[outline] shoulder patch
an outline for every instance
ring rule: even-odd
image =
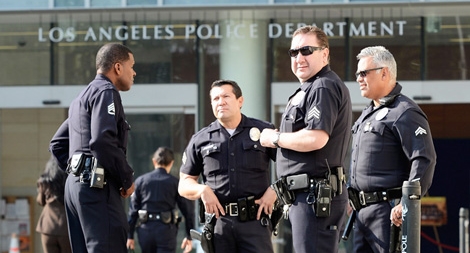
[[[113,115],[115,115],[115,108],[114,103],[110,103],[112,104],[108,105],[108,114]]]
[[[187,159],[186,152],[184,152],[182,158],[182,163],[185,164],[186,164]]]
[[[319,109],[315,106],[308,112],[307,119],[308,120],[312,119],[312,117],[313,117],[319,120],[320,118],[321,113]]]
[[[427,133],[427,131],[423,128],[420,126],[415,130],[415,136],[422,135],[420,134],[426,135]]]

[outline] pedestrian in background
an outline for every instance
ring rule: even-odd
[[[134,232],[137,228],[138,242],[143,253],[172,253],[176,252],[176,241],[179,222],[180,218],[177,217],[177,206],[185,218],[185,228],[186,236],[183,240],[181,246],[185,253],[192,251],[192,240],[190,234],[190,230],[194,228],[195,220],[195,206],[194,201],[189,200],[180,196],[178,192],[178,179],[170,173],[174,163],[174,154],[172,150],[166,147],[159,147],[153,155],[152,160],[154,170],[144,174],[136,179],[135,184],[135,192],[131,195],[129,211],[129,224],[130,228],[127,243],[128,249],[135,249]]]
[[[71,249],[67,225],[66,215],[64,203],[64,191],[67,174],[59,168],[58,164],[55,158],[51,156],[46,164],[45,169],[37,181],[37,203],[43,207],[35,230],[41,234],[41,240],[44,253],[68,253],[72,252]]]

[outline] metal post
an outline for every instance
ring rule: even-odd
[[[402,189],[402,205],[403,211],[402,216],[403,220],[402,229],[402,253],[420,253],[420,242],[421,220],[421,189],[420,182],[416,180],[417,181],[404,181]]]
[[[469,210],[466,208],[460,208],[459,215],[459,228],[460,226],[459,233],[459,239],[460,243],[459,250],[460,253],[468,253],[469,251]]]

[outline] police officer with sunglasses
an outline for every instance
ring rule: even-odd
[[[277,158],[276,163],[278,179],[282,182],[272,187],[283,187],[292,193],[291,203],[283,203],[290,205],[288,216],[292,226],[293,247],[296,253],[320,253],[337,252],[341,233],[345,219],[348,200],[344,182],[344,167],[343,163],[349,147],[349,142],[351,135],[350,129],[352,122],[352,107],[349,91],[337,74],[330,69],[329,62],[329,46],[326,34],[319,28],[312,26],[306,26],[298,29],[294,32],[289,53],[292,71],[300,81],[300,86],[289,98],[287,107],[282,116],[280,130],[264,129],[261,135],[261,144],[266,147],[277,147]]]
[[[397,66],[393,55],[385,48],[381,46],[363,48],[357,56],[358,61],[356,77],[362,96],[371,100],[353,126],[352,130],[353,138],[349,184],[353,190],[349,197],[359,199],[358,206],[353,206],[357,213],[354,225],[354,252],[361,253],[390,253],[390,222],[399,227],[402,222],[402,206],[398,203],[401,197],[403,181],[409,181],[420,180],[422,197],[431,186],[436,160],[436,155],[429,125],[425,114],[415,102],[401,93],[402,86],[396,81],[397,75]],[[397,248],[392,246],[393,253]]]

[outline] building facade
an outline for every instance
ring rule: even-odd
[[[180,156],[192,133],[214,120],[208,97],[210,84],[217,79],[233,79],[241,85],[245,99],[244,114],[278,123],[289,94],[293,92],[298,83],[290,68],[289,50],[292,31],[305,24],[319,26],[328,34],[330,43],[331,67],[346,83],[350,89],[355,114],[359,114],[368,101],[361,97],[354,76],[357,63],[355,56],[366,46],[383,45],[394,54],[398,67],[398,80],[404,87],[404,93],[417,101],[428,115],[437,144],[442,143],[442,149],[456,144],[468,151],[467,145],[470,138],[470,119],[466,113],[470,106],[470,76],[469,72],[470,50],[470,1],[427,1],[281,0],[257,0],[221,1],[197,0],[18,0],[2,2],[0,9],[0,159],[0,195],[35,196],[36,179],[41,173],[48,158],[48,143],[54,132],[67,115],[67,108],[71,101],[95,75],[95,55],[100,46],[109,42],[120,42],[132,48],[136,61],[135,68],[137,75],[132,90],[121,94],[131,128],[128,156],[137,176],[151,169],[150,156],[159,145],[171,146]],[[464,200],[456,200],[455,206],[470,202],[469,172],[464,170]],[[290,252],[288,233],[274,240],[279,252]],[[39,236],[32,241],[38,253],[40,248]],[[32,217],[36,221],[39,212],[37,207]],[[445,190],[435,194],[448,195]]]

